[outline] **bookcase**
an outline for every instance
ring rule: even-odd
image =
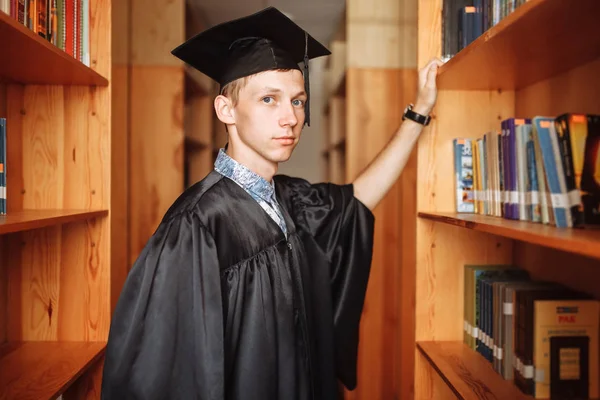
[[[99,398],[102,359],[110,325],[112,279],[110,258],[111,220],[111,42],[111,0],[89,0],[90,67],[70,56],[5,13],[0,12],[0,117],[7,118],[7,216],[0,216],[0,399],[51,399],[62,395],[64,399]]]
[[[424,132],[418,144],[417,179],[417,224],[416,239],[415,354],[414,399],[532,399],[523,395],[511,381],[503,379],[482,356],[463,344],[463,268],[465,264],[513,264],[528,271],[532,278],[558,282],[600,299],[600,230],[552,227],[547,225],[474,214],[459,214],[454,211],[455,203],[453,139],[459,137],[479,138],[486,132],[500,129],[500,122],[507,118],[530,118],[537,115],[552,116],[570,112],[600,114],[600,34],[597,29],[597,18],[600,13],[600,2],[592,0],[574,2],[557,0],[530,0],[455,55],[439,69],[438,86],[440,91],[432,123]],[[422,66],[432,57],[441,57],[442,0],[418,0],[418,65]]]

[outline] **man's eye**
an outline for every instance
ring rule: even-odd
[[[268,104],[272,103],[273,99],[272,97],[265,97],[261,100],[265,103]]]
[[[297,106],[301,106],[305,103],[301,100],[294,100],[293,103],[293,105]]]

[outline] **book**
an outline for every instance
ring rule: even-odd
[[[471,146],[472,146],[471,139],[463,138],[453,140],[453,145],[455,165],[454,164],[455,180],[455,208],[457,212],[466,213],[474,213],[473,178],[473,158]]]
[[[551,380],[550,363],[550,338],[561,336],[575,337],[582,336],[589,338],[588,355],[588,366],[589,376],[580,380],[580,384],[590,385],[585,390],[590,398],[599,398],[598,377],[600,372],[598,368],[599,358],[598,344],[600,312],[600,301],[590,299],[565,299],[563,300],[535,300],[533,307],[533,328],[534,332],[533,349],[533,362],[535,374],[532,390],[534,398],[543,399],[550,397],[550,387],[555,383]],[[568,370],[573,374],[573,365]],[[571,376],[572,380],[578,376]]]

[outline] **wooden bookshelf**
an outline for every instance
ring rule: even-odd
[[[417,176],[414,189],[417,193],[416,238],[414,399],[429,398],[494,399],[498,398],[527,399],[513,383],[503,379],[486,359],[463,344],[464,265],[510,264],[526,270],[532,279],[557,282],[600,299],[600,290],[595,283],[600,279],[600,230],[589,228],[559,228],[538,223],[511,220],[487,215],[456,213],[453,141],[456,137],[481,138],[487,132],[501,130],[501,121],[511,118],[531,118],[538,115],[555,116],[570,112],[600,114],[600,91],[594,90],[600,83],[600,35],[595,17],[600,14],[600,1],[588,0],[575,3],[561,0],[530,0],[522,5],[456,55],[440,68],[438,78],[439,93],[432,122],[423,132],[418,143]],[[431,58],[442,56],[442,0],[418,0],[418,65],[423,67]]]
[[[440,68],[438,84],[442,90],[513,90],[522,88],[569,70],[575,67],[592,61],[600,56],[600,33],[597,28],[597,19],[600,14],[600,3],[596,0],[581,0],[576,3],[564,1],[530,0],[474,41]]]
[[[3,56],[0,66],[0,116],[7,119],[7,156],[6,169],[7,215],[0,217],[0,398],[37,399],[53,399],[63,393],[65,400],[76,398],[99,398],[104,348],[107,342],[112,311],[126,275],[110,263],[113,209],[111,198],[113,175],[123,173],[111,167],[112,104],[111,65],[112,54],[111,31],[111,0],[89,0],[89,43],[91,67],[85,65],[4,13],[0,13],[0,52]]]
[[[442,380],[446,383],[457,398],[463,400],[493,400],[500,399],[523,400],[532,400],[533,397],[524,395],[512,382],[504,379],[494,370],[489,362],[478,353],[467,347],[464,343],[456,341],[426,342],[418,342],[417,347],[420,352],[427,360]]]
[[[0,399],[50,399],[55,398],[64,393],[86,370],[100,359],[104,352],[105,343],[101,342],[28,342],[8,343],[0,346]]]
[[[15,20],[5,13],[0,12],[0,45],[3,60],[0,64],[0,80],[6,82],[29,84],[84,85],[108,86],[108,80],[94,69],[88,67]]]
[[[38,229],[46,227],[91,219],[108,215],[108,210],[97,210],[93,211],[77,210],[23,210],[0,216],[0,234],[5,234],[25,231],[34,229]]]
[[[516,221],[490,216],[472,214],[450,213],[437,213],[419,212],[417,216],[421,218],[487,233],[502,237],[560,250],[579,255],[600,259],[600,229],[581,229],[559,228],[542,224],[523,221]]]

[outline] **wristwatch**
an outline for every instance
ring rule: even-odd
[[[409,119],[426,126],[430,123],[431,117],[430,115],[425,116],[415,112],[411,109],[415,106],[413,104],[409,104],[404,111],[403,115],[402,120]]]

